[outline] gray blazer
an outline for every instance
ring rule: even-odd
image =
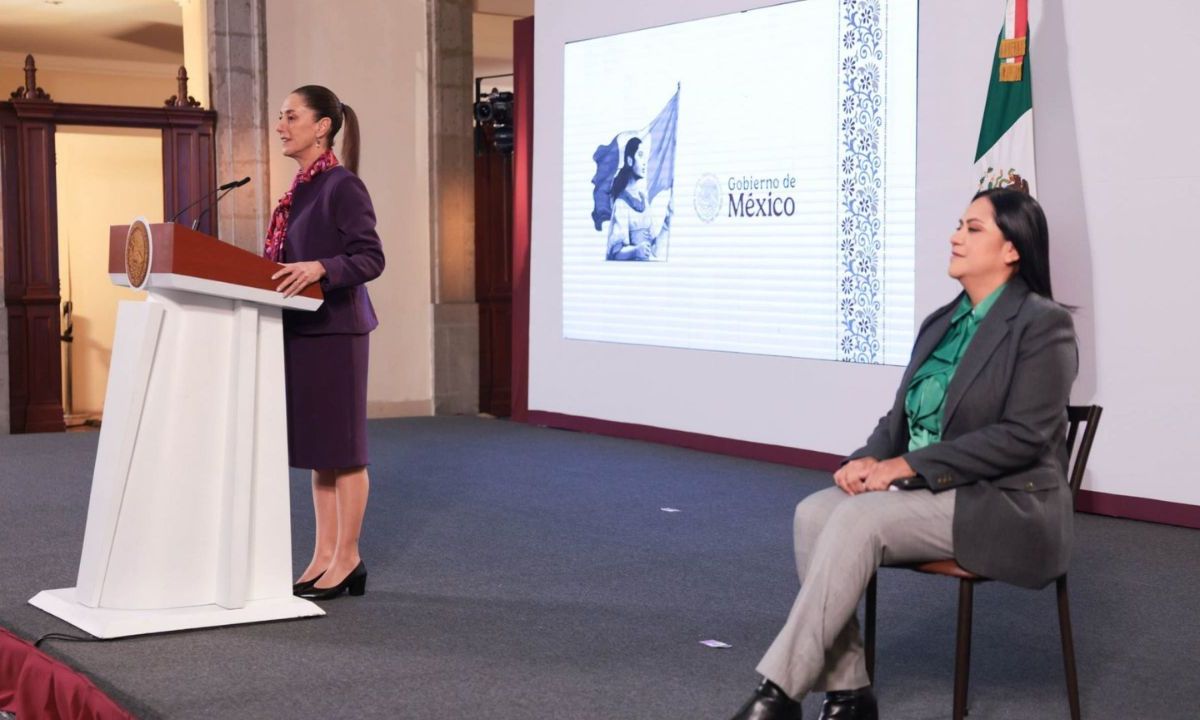
[[[935,493],[956,487],[953,539],[955,559],[967,570],[1020,586],[1039,589],[1067,571],[1073,536],[1073,503],[1067,480],[1066,408],[1079,363],[1072,317],[1065,308],[1033,292],[1017,277],[1013,277],[980,325],[946,390],[941,442],[907,453],[909,439],[904,403],[911,377],[937,346],[961,297],[934,312],[921,325],[908,366],[889,413],[882,418],[864,446],[846,458],[874,457],[881,460],[902,455]]]

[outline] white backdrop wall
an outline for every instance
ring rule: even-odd
[[[1034,100],[1038,126],[1039,193],[1048,211],[1053,235],[1056,290],[1064,301],[1082,306],[1076,316],[1084,367],[1074,398],[1106,406],[1086,488],[1104,492],[1200,505],[1200,484],[1179,456],[1194,443],[1194,419],[1200,411],[1200,377],[1197,372],[1200,335],[1190,317],[1196,291],[1191,275],[1200,262],[1200,253],[1189,210],[1200,195],[1200,140],[1194,131],[1198,101],[1191,76],[1200,42],[1200,6],[1181,0],[1157,0],[1139,5],[1137,13],[1115,0],[1045,2],[1041,35],[1034,38],[1032,51],[1044,58],[1041,81],[1035,53]],[[1113,64],[1108,38],[1125,37],[1142,49]]]
[[[1085,487],[1096,491],[1200,505],[1200,486],[1179,469],[1172,450],[1190,445],[1189,417],[1200,410],[1200,387],[1195,368],[1200,339],[1190,318],[1191,282],[1173,277],[1198,265],[1200,253],[1185,211],[1200,192],[1200,140],[1190,128],[1198,101],[1191,95],[1194,49],[1200,42],[1200,7],[1180,0],[1156,0],[1153,12],[1133,12],[1115,0],[1031,0],[1032,56],[1039,195],[1049,217],[1056,298],[1079,307],[1076,316],[1082,367],[1072,401],[1103,404],[1107,408]],[[698,0],[685,4],[612,0],[603,4],[538,0],[535,48],[535,128],[532,245],[529,408],[842,454],[859,445],[893,396],[903,368],[562,340],[561,266],[563,43],[769,5],[759,0]],[[948,237],[977,182],[972,167],[991,60],[1005,5],[1004,0],[921,0],[918,69],[916,319],[953,297],[959,287],[945,275]],[[602,382],[620,367],[671,368],[651,384]],[[1152,51],[1126,52],[1147,42]]]

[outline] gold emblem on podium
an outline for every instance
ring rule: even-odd
[[[136,289],[144,289],[149,279],[152,257],[151,229],[143,217],[138,217],[129,226],[125,247],[125,264],[127,277],[130,286]]]

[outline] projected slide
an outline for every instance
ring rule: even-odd
[[[874,3],[849,0],[811,0],[567,44],[565,48],[563,206],[563,332],[564,338],[867,363],[906,364],[913,336],[915,131],[917,1]],[[613,368],[649,380],[671,368]]]

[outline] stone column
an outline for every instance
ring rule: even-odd
[[[474,414],[479,408],[479,313],[475,295],[473,109],[474,98],[472,0],[427,0],[429,64],[432,286],[434,309],[434,409],[437,414]]]
[[[260,252],[268,218],[274,204],[269,195],[269,154],[268,133],[275,113],[268,112],[271,99],[266,97],[267,83],[265,20],[265,0],[204,0],[207,4],[209,68],[211,106],[218,114],[215,142],[218,184],[248,176],[252,182],[226,195],[218,207],[218,235],[224,241],[253,252]]]

